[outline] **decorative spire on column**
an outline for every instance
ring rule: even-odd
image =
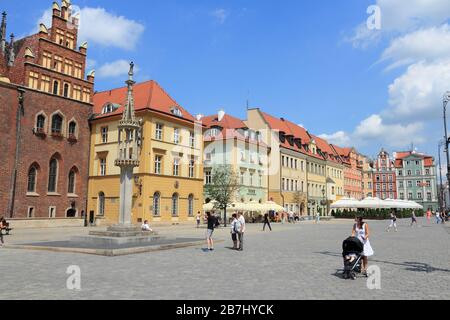
[[[8,13],[4,12],[2,14],[2,20],[0,30],[0,50],[3,55],[5,55],[6,51],[6,20],[7,14]]]
[[[15,37],[13,33],[10,36],[9,52],[8,59],[8,66],[11,67],[14,65],[15,59],[14,45],[14,41]]]

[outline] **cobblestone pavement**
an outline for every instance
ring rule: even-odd
[[[376,254],[370,261],[381,268],[381,290],[369,290],[363,278],[354,281],[341,279],[336,273],[342,267],[341,244],[351,231],[352,221],[335,221],[316,225],[310,222],[293,225],[274,225],[273,233],[261,231],[262,225],[250,225],[245,240],[245,252],[230,251],[229,231],[223,229],[216,232],[214,237],[227,241],[218,243],[214,252],[206,252],[200,247],[179,249],[112,258],[75,254],[0,249],[0,299],[178,299],[182,300],[213,299],[248,299],[252,300],[271,299],[439,299],[450,296],[450,228],[422,222],[422,227],[413,229],[409,228],[409,221],[402,220],[398,233],[385,233],[386,222],[370,222],[372,233],[371,241]],[[58,240],[73,235],[88,232],[81,229],[61,230],[18,230],[14,236],[4,238],[9,242],[18,243],[33,240]],[[205,229],[196,229],[191,226],[158,228],[161,234],[170,236],[197,237],[204,235]],[[81,267],[81,291],[71,291],[66,288],[67,275],[66,270],[71,264]]]

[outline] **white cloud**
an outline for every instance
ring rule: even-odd
[[[352,42],[354,47],[359,48],[365,48],[372,44],[376,44],[383,35],[396,35],[407,32],[411,32],[421,28],[425,28],[443,24],[450,18],[450,1],[446,0],[377,0],[375,4],[381,8],[381,30],[368,30],[365,20],[354,29],[352,36],[345,40]],[[365,16],[367,19],[369,16]]]
[[[415,63],[423,60],[427,61],[431,61],[450,58],[450,27],[447,23],[441,26],[423,29],[402,36],[393,40],[388,48],[384,50],[380,61],[390,61],[392,64],[386,69],[389,70],[398,67]]]
[[[100,78],[116,78],[118,77],[127,75],[129,71],[130,67],[130,62],[125,60],[118,60],[113,62],[104,64],[97,70],[96,75]],[[139,72],[139,70],[138,66],[135,66],[134,70],[135,72]]]
[[[226,10],[222,8],[218,8],[211,12],[210,11],[210,15],[214,17],[217,23],[222,24],[224,24],[227,19],[229,15],[229,12]]]
[[[115,47],[127,50],[133,50],[136,46],[141,36],[145,29],[143,25],[133,20],[128,19],[122,16],[116,15],[106,11],[104,8],[98,8],[84,7],[79,10],[80,21],[79,34],[79,43],[86,41],[95,44],[107,47]],[[39,19],[38,23],[44,23],[47,27],[51,26],[52,11],[48,8]]]
[[[338,131],[338,132],[331,134],[330,135],[326,134],[319,135],[319,137],[326,140],[331,144],[332,144],[345,147],[350,145],[351,139],[347,133],[343,131]]]
[[[401,118],[405,121],[431,119],[436,119],[440,117],[442,110],[442,99],[443,95],[450,87],[450,59],[432,63],[420,62],[409,67],[405,73],[394,81],[389,87],[389,108],[383,111],[383,116],[387,119],[396,119]]]

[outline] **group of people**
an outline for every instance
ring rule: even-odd
[[[435,220],[437,224],[444,224],[446,221],[448,217],[446,217],[446,213],[445,211],[441,212],[438,210],[435,212],[431,210],[428,210],[426,214],[427,220],[429,224],[433,216],[437,220]]]
[[[232,218],[230,226],[231,228],[231,236],[233,243],[233,249],[239,251],[243,251],[244,247],[244,236],[246,229],[246,223],[245,218],[241,212],[232,215]],[[209,212],[206,213],[207,227],[207,231],[206,235],[207,243],[207,251],[214,251],[214,242],[213,237],[214,231],[220,224],[218,218]],[[197,227],[199,227],[200,222],[199,216],[197,216]]]

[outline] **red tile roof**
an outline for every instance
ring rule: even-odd
[[[182,119],[194,122],[195,118],[182,107],[172,98],[168,95],[160,85],[155,81],[152,80],[134,85],[134,92],[135,110],[138,111],[148,109],[173,116],[171,109],[176,106],[182,113]],[[119,115],[123,113],[124,105],[126,103],[127,93],[127,87],[125,86],[120,88],[107,91],[99,92],[94,95],[94,112],[96,119],[108,117],[115,115]],[[112,113],[102,115],[102,110],[106,103],[113,103],[118,104],[122,107]]]
[[[317,147],[322,151],[322,152],[327,154],[327,160],[332,161],[338,163],[340,163],[339,158],[340,160],[340,158],[336,152],[326,140],[316,136],[315,135],[311,135],[311,136],[316,142]]]
[[[424,161],[424,166],[426,167],[430,167],[434,165],[434,158],[430,156],[424,154],[418,153],[414,153],[410,151],[406,151],[408,152],[397,152],[396,154],[395,167],[398,168],[402,168],[403,166],[403,160],[409,156],[413,155],[423,159]]]
[[[218,122],[218,115],[205,116],[202,119],[203,124],[207,127],[210,128],[213,126],[219,126],[226,129],[236,129],[247,128],[246,124],[241,120],[237,118],[227,114],[225,114],[222,120]]]

